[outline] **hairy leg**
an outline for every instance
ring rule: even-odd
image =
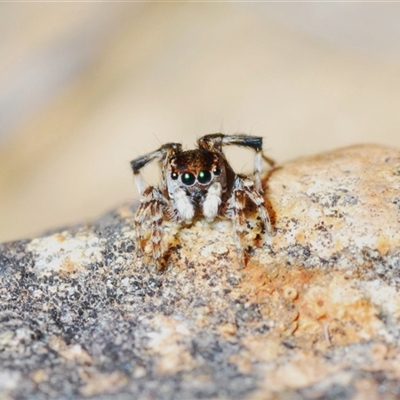
[[[267,232],[271,232],[271,226],[269,216],[265,208],[264,199],[255,186],[255,183],[250,179],[242,175],[238,175],[235,180],[231,196],[228,202],[228,207],[226,212],[226,216],[231,219],[236,234],[238,247],[242,265],[246,265],[248,258],[248,247],[254,244],[248,241],[249,229],[252,229],[247,220],[248,210],[246,208],[249,201],[256,207],[258,220],[260,225],[261,233]]]
[[[165,251],[162,239],[163,234],[162,229],[164,218],[164,216],[168,214],[168,202],[159,189],[153,186],[150,186],[145,190],[141,199],[141,203],[134,220],[136,240],[140,251],[144,252],[147,246],[150,245],[151,251],[151,257],[156,265],[159,266]]]

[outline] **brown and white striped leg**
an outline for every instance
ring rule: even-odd
[[[247,224],[246,208],[249,199],[256,207],[258,215],[260,219],[260,226],[262,233],[271,231],[271,226],[269,217],[264,204],[264,200],[261,194],[256,190],[254,182],[246,177],[240,175],[236,177],[231,197],[229,201],[229,207],[226,215],[231,219],[236,233],[238,247],[240,251],[241,260],[243,265],[247,264],[248,254],[248,247],[250,244],[247,238],[248,229],[252,229]]]
[[[135,234],[138,247],[142,252],[146,252],[149,246],[151,250],[151,257],[155,264],[159,267],[161,266],[162,257],[164,253],[164,247],[162,239],[162,226],[166,209],[168,202],[159,189],[153,186],[150,186],[145,190],[141,199],[141,203],[134,220],[135,228]]]
[[[254,184],[251,180],[247,178],[243,178],[239,177],[242,181],[243,189],[247,198],[257,207],[257,213],[260,219],[261,229],[263,233],[272,233],[272,228],[270,218],[268,213],[265,207],[265,201],[262,194],[255,189]]]
[[[243,267],[247,264],[248,254],[247,250],[246,231],[247,230],[246,221],[245,209],[246,203],[246,198],[245,194],[243,190],[238,188],[234,190],[231,197],[230,206],[230,215],[233,225],[235,231],[238,251],[239,255],[239,259],[242,267]]]

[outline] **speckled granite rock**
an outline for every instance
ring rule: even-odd
[[[348,399],[399,398],[400,389],[400,152],[375,146],[356,146],[312,157],[293,161],[275,169],[267,176],[269,205],[276,232],[261,248],[255,249],[246,268],[239,269],[231,224],[223,220],[210,225],[203,221],[181,231],[179,244],[175,242],[167,269],[162,272],[142,263],[135,252],[132,228],[133,205],[127,204],[91,224],[62,231],[45,237],[0,245],[0,398],[13,399],[82,398],[86,397],[124,399],[268,399],[339,398]]]

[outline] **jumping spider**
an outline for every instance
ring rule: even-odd
[[[198,139],[196,149],[183,151],[180,143],[167,143],[157,150],[131,161],[131,165],[141,197],[140,204],[134,219],[138,248],[143,251],[149,240],[152,247],[152,257],[155,264],[161,266],[166,249],[163,240],[163,220],[178,222],[179,226],[190,225],[196,218],[204,218],[210,222],[219,217],[230,219],[233,224],[244,263],[246,263],[247,252],[245,243],[247,222],[246,215],[248,204],[256,210],[262,232],[271,231],[271,226],[269,216],[265,208],[260,175],[262,158],[272,166],[274,162],[262,153],[262,138],[245,135],[225,135],[218,133],[204,136]],[[253,179],[234,172],[221,149],[225,145],[234,145],[253,149],[255,153]],[[162,177],[159,185],[146,187],[139,171],[153,160],[158,160],[162,171]]]

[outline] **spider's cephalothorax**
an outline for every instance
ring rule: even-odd
[[[133,160],[131,164],[141,197],[141,204],[135,216],[135,228],[139,248],[143,250],[147,242],[151,243],[153,260],[159,265],[165,250],[162,240],[163,228],[162,224],[164,220],[174,221],[183,225],[189,225],[197,218],[204,218],[211,222],[218,217],[224,217],[230,219],[233,223],[242,253],[245,257],[246,215],[246,206],[250,203],[256,208],[262,231],[270,231],[270,220],[264,205],[263,191],[261,185],[260,174],[262,157],[272,165],[272,161],[262,153],[262,138],[244,135],[225,135],[217,133],[201,137],[198,141],[198,149],[183,151],[180,143],[170,143],[163,145],[160,149]],[[255,158],[253,179],[243,175],[235,174],[224,155],[222,149],[223,145],[233,145],[251,148],[256,152]],[[140,170],[152,160],[158,160],[162,169],[162,180],[158,186],[150,186],[146,188],[140,174]]]

